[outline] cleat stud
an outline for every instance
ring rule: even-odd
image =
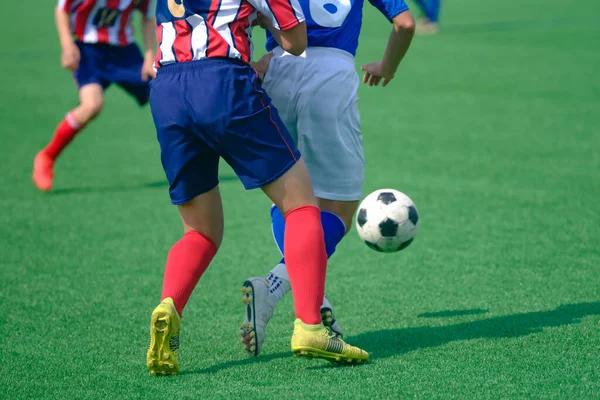
[[[255,351],[255,346],[253,345],[251,346],[250,347],[250,351],[253,352]]]
[[[250,337],[253,338],[255,337],[255,332],[253,331],[252,330],[249,334]]]
[[[242,344],[246,343],[245,342],[244,338],[240,338],[239,342]]]
[[[240,293],[245,293],[245,288],[241,288],[240,291]]]
[[[251,346],[252,345],[255,345],[256,343],[256,341],[253,337],[250,341]]]

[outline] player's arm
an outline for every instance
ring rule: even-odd
[[[142,69],[142,79],[147,80],[153,79],[156,75],[156,71],[154,69],[154,62],[156,43],[156,27],[154,15],[154,5],[152,0],[143,1],[140,10],[142,13],[142,18],[141,27],[144,50],[144,61]]]
[[[64,1],[59,1],[59,3],[55,10],[55,22],[62,51],[61,56],[61,67],[74,71],[78,70],[80,59],[80,54],[79,49],[74,43],[72,38],[69,13],[66,8],[68,7],[68,2],[63,0]]]
[[[393,27],[389,37],[383,57],[380,61],[364,65],[362,69],[365,73],[362,81],[372,86],[377,86],[383,78],[382,86],[386,86],[394,77],[397,70],[401,62],[405,56],[410,46],[415,30],[415,20],[403,1],[388,4],[374,0],[370,2],[377,7],[385,14],[394,14],[394,9],[404,9],[399,13],[395,14],[391,19]]]
[[[297,0],[248,0],[259,13],[259,24],[264,28],[269,30],[279,45],[286,51],[294,55],[299,55],[303,53],[307,45],[306,27],[305,20],[301,7]]]
[[[274,27],[270,19],[266,18],[261,14],[259,17],[259,23],[261,27],[268,30],[272,35],[280,47],[289,53],[297,56],[303,53],[307,46],[307,37],[306,24],[304,21],[287,30],[280,30]]]

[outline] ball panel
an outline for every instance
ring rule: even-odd
[[[418,212],[415,206],[413,205],[409,205],[408,208],[408,219],[416,226],[418,222],[419,218]]]
[[[382,236],[388,238],[392,238],[396,236],[398,231],[398,223],[392,219],[388,218],[387,218],[380,222],[379,224],[379,228]]]
[[[356,221],[359,226],[359,227],[363,227],[367,221],[367,209],[365,208],[361,208],[358,213]]]
[[[396,201],[396,197],[395,197],[393,192],[389,191],[380,191],[377,197],[377,201],[378,201],[386,205]]]
[[[400,202],[394,202],[386,207],[385,212],[386,217],[395,221],[399,224],[403,223],[408,220],[409,215],[409,211],[406,205]]]

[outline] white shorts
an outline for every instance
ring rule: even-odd
[[[300,152],[307,165],[316,197],[332,200],[351,201],[361,199],[364,176],[364,160],[357,93],[359,82],[354,63],[354,58],[348,53],[339,49],[319,47],[309,47],[301,57],[294,57],[277,46],[262,85],[278,110],[281,118],[293,138],[297,141]]]

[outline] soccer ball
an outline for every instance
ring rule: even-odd
[[[419,217],[417,209],[410,198],[397,190],[389,189],[380,189],[368,195],[360,204],[356,218],[356,228],[361,239],[371,248],[380,252],[396,252],[404,249],[411,244],[417,231]]]

